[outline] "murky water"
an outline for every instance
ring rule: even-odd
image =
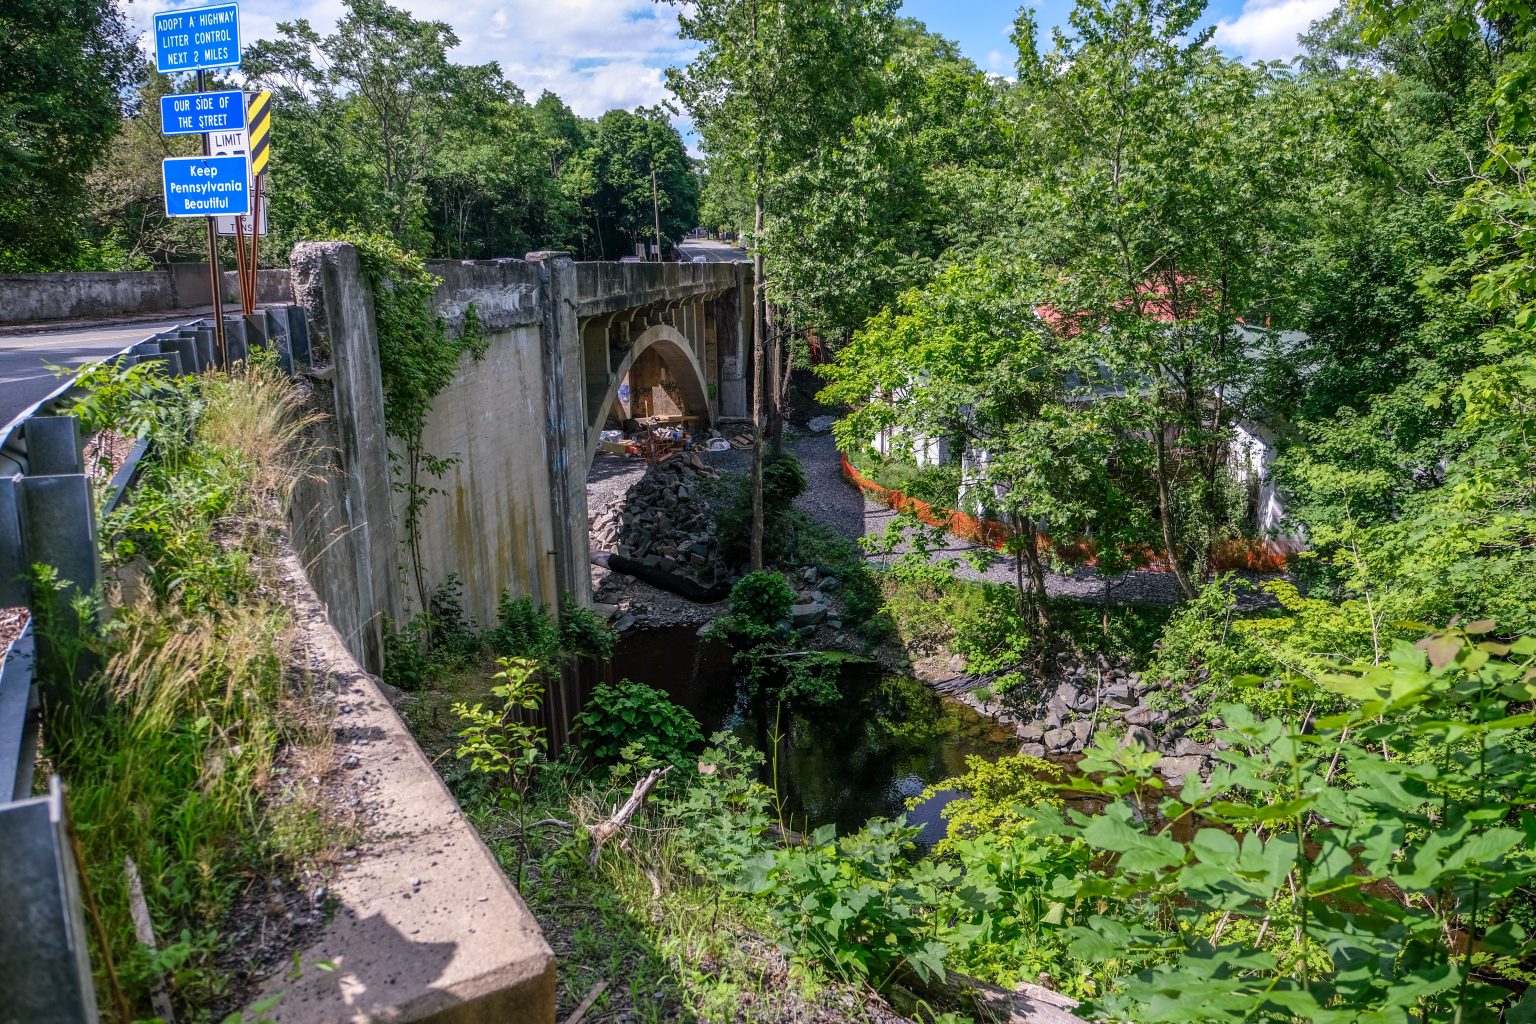
[[[692,628],[682,627],[628,635],[618,644],[612,668],[613,679],[627,678],[660,688],[697,716],[707,735],[721,727],[736,732],[745,742],[769,753],[778,735],[777,787],[794,819],[792,827],[802,830],[831,822],[842,832],[855,830],[871,817],[900,815],[925,786],[962,773],[967,755],[993,760],[1018,751],[1017,739],[965,705],[942,697],[916,679],[857,669],[845,673],[839,703],[796,712],[756,709],[741,691],[726,648],[698,641]],[[924,828],[923,842],[932,843],[944,834],[940,809],[956,794],[945,791],[911,811],[907,820]]]

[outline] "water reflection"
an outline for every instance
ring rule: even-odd
[[[833,823],[841,833],[856,829],[872,816],[895,816],[928,785],[963,772],[965,757],[975,755],[994,760],[1017,751],[1017,740],[965,705],[941,697],[917,679],[855,670],[844,673],[841,701],[834,705],[798,711],[756,707],[741,690],[726,649],[700,642],[690,629],[670,629],[626,637],[615,652],[613,678],[628,678],[660,688],[698,717],[707,734],[721,728],[733,731],[748,743],[770,753],[778,736],[777,786],[798,829]],[[909,821],[924,828],[923,842],[932,843],[943,836],[942,807],[957,795],[952,791],[936,795],[909,813]]]

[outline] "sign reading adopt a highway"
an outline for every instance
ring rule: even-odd
[[[244,128],[246,122],[244,94],[236,90],[161,96],[162,133],[167,135],[200,134],[215,132],[236,131]]]
[[[250,211],[250,195],[248,158],[244,156],[196,156],[180,158],[169,158],[163,161],[163,181],[167,215],[171,217],[198,217],[222,215],[248,215]]]
[[[157,70],[161,73],[187,72],[202,69],[238,66],[241,62],[238,5],[233,2],[208,6],[161,12],[154,14],[154,30]]]

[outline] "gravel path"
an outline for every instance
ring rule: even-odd
[[[861,491],[843,478],[836,443],[830,434],[811,434],[790,429],[784,445],[799,459],[808,479],[807,491],[797,501],[797,506],[810,517],[828,525],[850,540],[883,534],[897,514],[885,506],[869,501]],[[952,562],[960,577],[1011,585],[1015,582],[1013,560],[951,536],[930,551],[931,560]],[[598,453],[589,474],[588,505],[594,509],[620,497],[644,474],[644,463],[636,458]],[[1170,573],[1132,572],[1110,578],[1111,598],[1116,605],[1161,605],[1175,603],[1179,598],[1177,583]],[[1101,601],[1106,579],[1091,567],[1082,566],[1047,574],[1047,590],[1052,596],[1087,601]],[[733,449],[725,452],[700,454],[708,464],[724,472],[749,472],[752,452]],[[628,586],[642,588],[659,604],[671,605],[677,600],[636,581]],[[888,556],[870,556],[884,564],[913,548],[909,534],[907,540]],[[969,562],[983,556],[987,567],[980,571]]]
[[[867,499],[859,489],[844,479],[834,439],[829,435],[801,435],[786,443],[804,466],[810,487],[796,504],[810,516],[831,526],[848,539],[882,534],[896,517],[895,511]],[[932,561],[953,561],[957,574],[963,578],[1013,585],[1016,577],[1012,559],[949,535],[929,552]],[[1131,572],[1110,578],[1112,600],[1119,605],[1172,604],[1180,598],[1176,580],[1169,573]],[[1050,596],[1095,601],[1103,599],[1104,579],[1094,568],[1083,566],[1060,572],[1047,572],[1046,587]],[[910,531],[907,540],[888,556],[871,556],[884,564],[912,549]],[[986,570],[978,571],[966,557],[986,557]]]

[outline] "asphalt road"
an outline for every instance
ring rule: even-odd
[[[57,388],[62,381],[48,366],[76,367],[116,352],[129,345],[192,318],[184,316],[178,319],[106,322],[60,329],[40,328],[33,332],[12,334],[0,337],[0,425],[8,423],[23,411]]]
[[[750,258],[743,249],[720,242],[709,240],[691,240],[677,244],[679,254],[696,262],[747,262]]]

